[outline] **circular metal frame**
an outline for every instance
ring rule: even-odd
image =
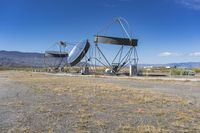
[[[87,53],[90,47],[90,44],[87,39],[86,41],[79,43],[73,47],[73,48],[69,54],[68,63],[71,65],[69,66],[74,66],[80,62]]]

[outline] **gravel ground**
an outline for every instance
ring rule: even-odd
[[[136,78],[130,79],[132,78],[116,78],[100,78],[101,80],[100,82],[114,83],[122,87],[130,88],[135,87],[133,88],[138,88],[144,90],[151,90],[169,94],[171,95],[175,95],[198,101],[199,103],[200,101],[200,82],[198,77],[198,79],[193,81],[193,76],[191,81],[189,81],[188,76],[186,79],[180,80],[180,77],[176,78],[172,78],[174,79],[167,78],[164,78],[164,80],[158,80],[158,78]],[[99,80],[98,78],[94,79],[96,78],[90,80],[94,80],[95,82],[99,82]],[[177,81],[175,80],[178,79]]]
[[[54,75],[43,73],[38,73],[11,71],[2,71],[0,74],[0,131],[12,133],[18,132],[29,133],[39,133],[43,132],[47,133],[80,132],[161,132],[200,132],[200,94],[200,82],[182,81],[167,81],[151,79],[133,79],[110,77],[75,76],[58,75]]]

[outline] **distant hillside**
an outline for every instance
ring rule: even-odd
[[[184,63],[171,63],[167,65],[174,67],[173,66],[179,67],[192,68],[200,68],[200,62],[188,62]]]
[[[161,64],[139,64],[140,69],[141,68],[150,66],[157,67],[164,67],[168,66],[172,67],[185,68],[200,68],[200,62],[187,62],[183,63],[175,63]]]
[[[14,51],[0,51],[0,67],[44,67],[44,54],[40,53],[29,53]]]
[[[44,54],[42,53],[30,53],[14,51],[0,51],[0,67],[33,67],[37,68],[41,67],[45,67],[44,62]],[[156,67],[160,67],[163,66],[163,67],[167,66],[174,67],[174,66],[178,67],[195,68],[200,68],[200,62],[187,62],[185,63],[179,63],[161,64],[139,64],[139,67],[152,66]],[[83,64],[84,63],[79,63],[79,65]]]

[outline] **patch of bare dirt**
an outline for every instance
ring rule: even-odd
[[[160,83],[163,83],[165,88],[167,83],[151,81],[137,81],[144,84],[142,85],[134,86],[133,80],[108,79],[85,77],[74,77],[50,75],[37,73],[25,72],[6,71],[4,72],[0,72],[0,95],[0,118],[0,128],[1,132],[31,132],[38,133],[43,132],[47,133],[80,132],[159,132],[200,132],[200,111],[199,102],[187,97],[180,95],[173,95],[172,93],[168,93],[151,89],[148,89],[148,83],[150,88],[152,88],[151,84],[159,85],[162,87]]]

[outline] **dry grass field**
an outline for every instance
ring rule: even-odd
[[[200,111],[199,100],[194,100],[197,98],[191,98],[184,95],[176,95],[162,91],[157,91],[150,88],[152,87],[141,89],[143,88],[135,86],[130,83],[137,81],[125,79],[129,81],[121,81],[120,79],[109,79],[81,76],[60,76],[51,74],[14,71],[0,71],[0,132],[17,133],[62,133],[69,132],[86,133],[90,132],[95,133],[99,132],[128,133],[149,133],[172,132],[200,132]],[[179,84],[185,86],[192,84],[197,84],[197,89],[199,84],[195,83],[174,83],[176,82],[163,83],[163,81],[140,81],[139,79],[138,84],[148,84],[160,85],[164,84],[167,86]],[[131,84],[125,85],[128,82]]]

